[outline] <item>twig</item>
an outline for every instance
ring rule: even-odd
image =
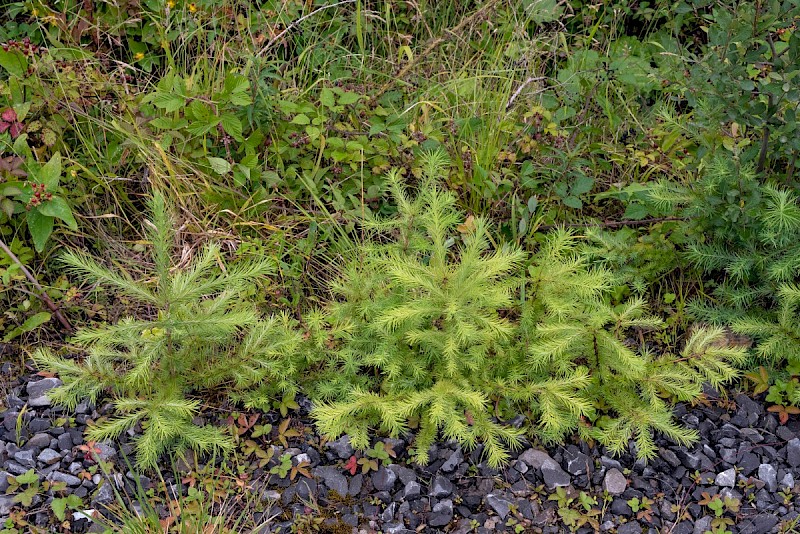
[[[1,238],[0,240],[0,247],[22,271],[26,277],[39,292],[36,296],[42,300],[53,313],[62,325],[69,333],[73,332],[73,328],[69,322],[56,305],[50,298],[36,279],[6,244]]]
[[[334,4],[332,4],[323,6],[301,17],[290,24],[282,31],[268,42],[256,55],[256,57],[260,57],[276,43],[282,39],[284,35],[293,29],[305,20],[313,16],[322,11],[343,5],[356,2],[356,0],[343,0]]]
[[[406,76],[411,69],[416,65],[418,59],[426,56],[439,45],[448,40],[448,37],[440,36],[431,41],[421,53],[414,56],[414,58],[410,61],[389,81],[379,88],[377,92],[370,97],[375,100],[381,96],[399,80]],[[446,31],[446,34],[458,36],[465,27],[482,16],[499,2],[499,0],[491,0],[482,7],[472,14],[462,20],[458,25],[451,29]]]
[[[602,227],[609,228],[642,226],[655,223],[674,221],[685,221],[691,219],[688,217],[661,217],[659,218],[652,218],[637,220],[608,221],[598,222],[575,223],[563,224],[540,225],[537,229],[542,230],[547,230],[562,227],[574,227],[578,228],[585,227]]]
[[[526,86],[532,82],[546,80],[548,77],[530,77],[525,80],[513,94],[510,98],[507,104],[505,110],[509,110],[515,100]]]

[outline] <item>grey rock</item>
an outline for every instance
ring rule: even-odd
[[[610,508],[611,512],[616,515],[625,516],[629,516],[633,514],[631,507],[629,506],[624,498],[617,498],[612,501]]]
[[[671,531],[671,534],[693,534],[694,530],[692,523],[689,521],[682,521],[676,525]]]
[[[742,458],[738,461],[737,466],[741,468],[743,476],[749,476],[756,471],[759,467],[761,462],[758,456],[752,452],[746,452],[742,454]]]
[[[571,482],[570,476],[565,472],[561,468],[554,460],[552,463],[545,463],[541,469],[542,475],[547,488],[551,490],[557,487],[562,487],[569,486]]]
[[[419,497],[421,494],[421,487],[419,483],[413,480],[408,482],[405,486],[403,494],[404,499],[409,500]]]
[[[612,468],[607,472],[603,481],[603,489],[612,495],[619,495],[623,493],[627,487],[627,481],[625,476],[617,468]]]
[[[787,442],[786,449],[786,459],[788,464],[793,467],[800,467],[800,438],[795,437]]]
[[[513,503],[499,494],[490,493],[485,496],[486,503],[501,519],[505,519],[508,514]]]
[[[386,522],[390,522],[393,520],[397,507],[397,503],[393,502],[386,507],[380,517],[382,521]]]
[[[676,452],[677,459],[680,459],[682,464],[689,469],[694,470],[699,469],[701,462],[701,456],[690,451],[681,449]]]
[[[673,467],[679,467],[682,463],[678,457],[672,450],[668,449],[660,449],[660,456],[666,461]]]
[[[75,476],[57,471],[54,471],[47,476],[48,480],[56,482],[63,482],[67,484],[67,486],[74,487],[80,486],[81,480]]]
[[[795,480],[793,475],[791,472],[787,472],[783,477],[780,482],[779,486],[782,488],[793,488],[795,484]]]
[[[391,464],[388,468],[392,471],[398,476],[400,480],[403,485],[407,484],[410,481],[416,481],[417,477],[416,473],[412,469],[396,464]]]
[[[108,442],[101,442],[94,445],[95,454],[100,460],[105,462],[114,460],[117,456],[117,452],[116,448],[112,443]]]
[[[104,504],[108,504],[115,501],[115,494],[113,489],[109,483],[105,482],[99,487],[97,491],[94,495],[91,501],[93,505]]]
[[[34,453],[33,450],[23,450],[16,452],[13,456],[14,458],[21,466],[31,468],[35,467]]]
[[[436,527],[442,527],[450,523],[453,518],[453,504],[451,500],[447,499],[438,502],[433,508],[430,514],[429,514],[427,523],[431,526]]]
[[[536,449],[529,449],[519,456],[519,460],[525,463],[532,468],[541,470],[547,488],[551,490],[557,487],[570,485],[571,481],[570,477],[552,457],[544,451]]]
[[[327,466],[316,468],[314,474],[323,481],[328,488],[341,496],[346,496],[348,493],[348,481],[341,471],[334,467]]]
[[[28,440],[25,444],[23,448],[27,450],[40,450],[49,446],[52,438],[49,434],[45,433],[37,433]]]
[[[73,445],[71,435],[67,433],[62,434],[57,437],[58,446],[59,450],[67,452],[71,450]]]
[[[528,449],[520,455],[518,459],[534,469],[540,469],[545,463],[550,462],[555,463],[555,460],[552,459],[547,452],[536,449]]]
[[[382,467],[372,475],[372,482],[375,489],[379,491],[392,491],[395,483],[398,477],[394,472],[384,467]]]
[[[414,534],[415,531],[410,530],[405,528],[405,526],[401,523],[389,523],[383,525],[381,530],[386,534]]]
[[[354,450],[350,443],[349,436],[345,435],[334,441],[331,441],[326,444],[326,447],[336,454],[338,458],[343,460],[348,459],[354,454]]]
[[[8,477],[12,476],[11,474],[5,471],[0,471],[0,495],[4,495],[9,486]]]
[[[352,477],[349,484],[348,495],[352,496],[356,496],[360,494],[362,489],[363,483],[363,476],[360,472]]]
[[[700,518],[695,521],[693,534],[704,534],[708,531],[711,530],[711,526],[712,518],[707,516],[703,516],[705,517]]]
[[[788,442],[789,441],[796,438],[798,436],[787,427],[782,425],[776,429],[775,434],[781,439]]]
[[[51,426],[50,420],[43,418],[35,418],[29,422],[28,427],[29,431],[34,433],[41,432],[48,430]]]
[[[631,521],[621,526],[616,530],[617,534],[642,534],[643,530],[641,525],[635,521]]]
[[[735,486],[736,480],[736,472],[734,468],[730,468],[718,474],[715,479],[715,484],[718,486],[727,487],[731,488]]]
[[[0,517],[8,516],[15,503],[12,496],[8,496],[2,495],[0,498]]]
[[[741,521],[737,525],[737,527],[739,534],[766,534],[772,530],[777,524],[780,519],[773,514],[760,514]]]
[[[49,448],[45,448],[38,456],[37,459],[38,461],[47,465],[52,465],[59,462],[61,459],[61,455],[57,452]]]
[[[564,456],[564,465],[566,472],[572,475],[579,476],[577,475],[587,474],[591,461],[587,455],[576,450],[568,449]]]
[[[297,490],[297,496],[304,501],[308,501],[311,497],[316,495],[317,489],[317,484],[315,480],[311,479],[303,478],[296,484]]]
[[[776,469],[770,464],[760,464],[758,471],[758,479],[765,483],[766,490],[772,493],[776,492],[778,488],[777,473]]]
[[[454,471],[464,459],[462,451],[460,447],[453,452],[445,463],[441,467],[441,471],[448,473]]]
[[[451,481],[441,475],[436,475],[433,480],[429,494],[431,497],[438,498],[446,497],[452,494],[454,487]]]
[[[62,384],[61,380],[54,378],[45,378],[40,380],[28,382],[26,386],[26,391],[28,395],[29,399],[35,399],[43,396],[53,388],[61,386]]]

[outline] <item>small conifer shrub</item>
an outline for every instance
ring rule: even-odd
[[[185,269],[172,266],[175,233],[169,210],[162,195],[155,193],[151,202],[153,221],[148,226],[147,234],[151,242],[154,267],[151,279],[136,280],[127,272],[110,269],[83,252],[70,251],[61,258],[68,271],[141,304],[151,311],[151,315],[141,318],[127,317],[116,323],[84,328],[75,335],[73,342],[85,353],[85,357],[74,359],[57,356],[47,349],[36,350],[34,357],[39,366],[59,375],[65,384],[49,393],[54,402],[72,408],[83,400],[94,402],[104,395],[110,396],[117,414],[90,427],[87,438],[97,441],[115,438],[140,424],[143,432],[136,440],[137,460],[141,466],[152,466],[163,452],[190,448],[200,452],[228,451],[233,441],[220,430],[211,425],[199,426],[193,423],[204,401],[194,394],[224,387],[234,392],[270,385],[274,390],[294,388],[295,366],[291,356],[300,339],[292,320],[285,316],[262,319],[254,307],[240,297],[240,293],[259,279],[273,272],[273,262],[266,258],[241,261],[220,269],[220,247],[212,243],[203,247]]]
[[[727,347],[722,329],[697,329],[679,354],[650,354],[628,338],[662,326],[659,320],[646,314],[644,302],[637,298],[618,306],[610,305],[611,289],[617,282],[609,271],[589,267],[587,257],[579,253],[575,236],[565,231],[554,232],[531,258],[515,247],[494,245],[485,220],[460,215],[454,195],[439,188],[435,181],[446,162],[434,153],[424,160],[424,180],[416,196],[409,196],[396,171],[388,179],[398,209],[395,217],[363,221],[364,239],[332,288],[337,299],[328,307],[337,342],[330,355],[330,367],[318,382],[316,406],[312,414],[322,432],[332,438],[347,433],[355,447],[368,447],[371,429],[380,429],[394,435],[415,430],[415,461],[427,463],[429,446],[439,437],[456,440],[469,449],[482,440],[489,465],[501,465],[525,430],[501,423],[503,418],[527,413],[530,431],[546,441],[559,441],[575,430],[620,452],[635,438],[640,457],[654,456],[653,430],[663,432],[681,444],[696,437],[673,422],[669,398],[687,400],[698,396],[705,380],[717,385],[735,376],[744,351]]]

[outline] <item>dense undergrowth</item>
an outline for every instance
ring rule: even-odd
[[[787,418],[800,404],[800,286],[797,104],[800,100],[800,9],[792,2],[482,0],[474,2],[168,0],[103,2],[37,0],[5,4],[0,32],[0,233],[4,343],[14,343],[66,383],[56,398],[70,405],[109,394],[119,415],[92,430],[96,440],[143,428],[137,446],[140,462],[151,466],[167,449],[230,450],[236,440],[226,429],[192,424],[204,404],[227,401],[262,409],[292,406],[298,393],[312,399],[319,430],[331,437],[346,433],[362,448],[377,434],[414,432],[416,460],[426,462],[428,444],[444,436],[470,446],[483,441],[490,464],[501,464],[522,435],[556,442],[575,432],[622,452],[633,437],[639,456],[653,455],[653,430],[684,444],[696,437],[672,421],[671,402],[698,398],[704,381],[720,387],[736,379]],[[527,421],[522,428],[504,423],[520,413]]]

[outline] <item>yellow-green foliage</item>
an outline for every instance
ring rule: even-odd
[[[697,330],[680,355],[639,353],[627,341],[628,334],[660,328],[661,321],[646,314],[644,300],[634,299],[615,307],[608,303],[614,279],[610,272],[589,267],[576,248],[576,236],[557,230],[529,261],[525,275],[526,254],[514,247],[494,247],[485,220],[463,217],[455,208],[455,196],[438,188],[435,180],[444,162],[434,153],[425,159],[425,179],[417,196],[410,198],[395,171],[388,178],[399,212],[389,219],[363,221],[367,237],[332,288],[337,298],[329,310],[341,343],[332,351],[329,371],[313,414],[322,432],[332,437],[348,432],[355,447],[367,447],[373,426],[395,435],[416,428],[415,460],[426,463],[428,446],[440,435],[470,447],[483,440],[489,464],[502,464],[522,432],[497,420],[501,410],[530,414],[530,429],[545,440],[557,441],[576,429],[619,452],[635,437],[640,456],[653,456],[652,430],[661,431],[683,444],[696,436],[673,423],[670,406],[663,398],[670,395],[685,400],[699,395],[704,380],[717,384],[736,376],[734,364],[742,359],[743,351],[725,348],[722,329]]]
[[[98,441],[115,438],[141,422],[144,431],[136,441],[139,464],[152,466],[163,451],[188,447],[201,451],[227,450],[232,442],[218,427],[194,425],[192,418],[198,414],[202,401],[191,396],[193,392],[225,386],[241,391],[267,384],[274,390],[293,390],[296,371],[292,357],[300,338],[294,329],[294,322],[285,315],[263,319],[251,304],[239,298],[240,291],[273,271],[273,262],[266,258],[229,265],[224,271],[219,271],[220,249],[214,244],[206,245],[186,268],[172,269],[173,224],[162,196],[157,193],[152,200],[153,221],[147,232],[153,246],[154,269],[152,282],[135,280],[127,273],[110,270],[94,258],[77,251],[63,255],[63,262],[71,272],[97,282],[102,286],[152,308],[155,316],[147,319],[125,318],[115,324],[106,324],[78,331],[73,342],[85,351],[85,356],[75,359],[60,357],[45,349],[35,351],[34,359],[42,367],[58,374],[65,384],[49,393],[55,402],[72,408],[85,398],[93,402],[105,393],[111,395],[117,415],[92,427],[87,438]]]

